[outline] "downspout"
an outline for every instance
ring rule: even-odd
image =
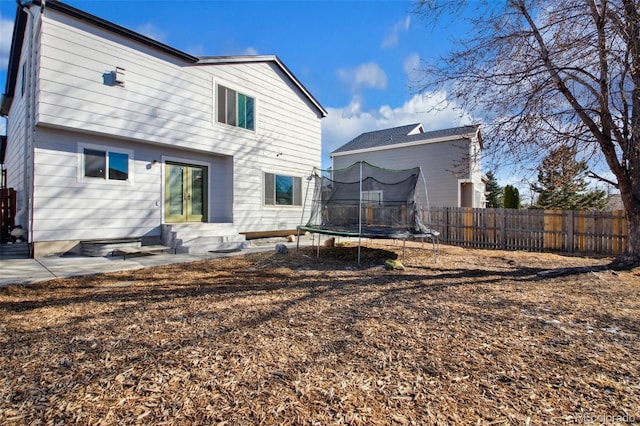
[[[30,23],[29,30],[28,59],[26,62],[26,69],[24,74],[27,78],[25,90],[25,109],[26,113],[25,122],[25,134],[24,155],[25,163],[23,169],[23,202],[15,217],[21,222],[26,215],[26,223],[21,225],[26,230],[27,243],[33,243],[33,208],[34,178],[33,180],[34,164],[35,116],[35,63],[34,40],[36,28],[36,20],[37,14],[32,11],[33,1],[16,0],[18,3],[29,16]],[[44,2],[41,3],[40,13],[44,12]]]

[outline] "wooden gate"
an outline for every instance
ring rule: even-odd
[[[10,231],[15,227],[16,199],[16,191],[11,188],[0,189],[0,243],[5,243],[11,241]]]

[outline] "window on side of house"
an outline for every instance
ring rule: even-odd
[[[108,181],[130,181],[130,176],[129,165],[130,153],[113,150],[90,147],[83,147],[81,152],[82,156],[83,178],[91,178],[102,179]]]
[[[383,190],[372,190],[370,191],[362,191],[361,195],[362,203],[369,205],[381,205],[383,202]]]
[[[302,206],[302,179],[298,177],[268,173],[264,173],[264,205],[293,206]]]
[[[251,131],[255,130],[255,102],[254,98],[238,92],[234,90],[218,84],[217,89],[217,122],[246,129]]]

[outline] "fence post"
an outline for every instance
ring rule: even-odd
[[[566,227],[567,229],[567,249],[569,253],[573,253],[575,251],[574,246],[574,217],[575,211],[568,211]]]
[[[506,233],[506,209],[504,208],[500,208],[499,211],[499,228],[500,236],[498,242],[500,248],[504,250],[505,248],[506,250],[506,240],[507,242]]]
[[[449,208],[445,206],[444,211],[445,225],[443,228],[443,240],[448,242],[449,240],[449,229],[450,223],[449,212]]]

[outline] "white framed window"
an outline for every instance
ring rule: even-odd
[[[255,130],[255,99],[252,97],[219,84],[216,87],[216,122],[253,131]]]
[[[302,178],[298,177],[279,174],[269,173],[264,172],[264,204],[268,206],[302,206]]]
[[[124,149],[81,143],[78,144],[79,170],[78,176],[80,181],[91,182],[133,183],[133,151]]]
[[[363,204],[372,205],[381,205],[383,202],[383,190],[372,190],[370,191],[362,191],[361,195],[361,199]]]

